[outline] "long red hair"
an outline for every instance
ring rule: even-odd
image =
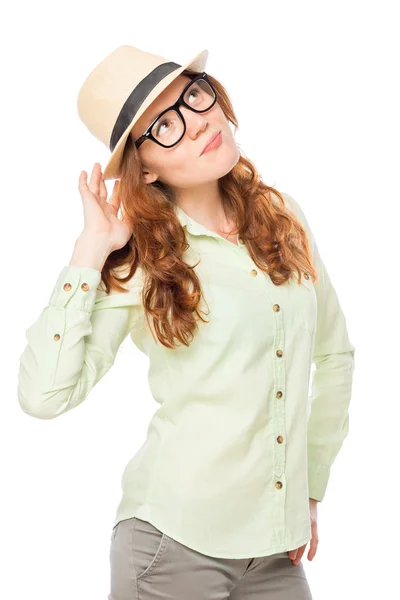
[[[128,290],[124,286],[134,275],[139,266],[144,274],[142,298],[147,323],[152,322],[154,333],[161,344],[171,349],[179,343],[188,346],[193,338],[198,326],[198,319],[206,323],[199,308],[202,292],[201,283],[193,267],[185,262],[183,256],[188,244],[184,230],[174,210],[172,191],[159,180],[147,185],[144,181],[139,153],[132,138],[128,136],[121,164],[118,191],[121,202],[121,211],[132,219],[133,233],[126,246],[109,254],[102,270],[102,281],[108,294],[111,289],[122,293]],[[237,164],[225,175],[218,180],[226,214],[231,214],[238,225],[237,232],[244,241],[255,264],[268,274],[275,285],[282,285],[297,271],[299,285],[303,271],[307,271],[315,282],[317,274],[313,267],[307,234],[301,224],[293,214],[287,210],[284,199],[277,189],[264,183],[252,162],[241,153]],[[227,119],[238,129],[238,122],[227,92],[221,82],[207,74],[217,93],[218,101]],[[192,76],[196,71],[186,70],[181,74]],[[121,267],[126,274],[121,276]]]

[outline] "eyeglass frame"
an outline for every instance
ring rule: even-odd
[[[180,142],[184,136],[186,131],[186,123],[183,115],[179,107],[182,105],[197,113],[203,113],[209,111],[215,104],[217,100],[217,93],[214,87],[208,78],[207,73],[205,72],[192,76],[191,81],[187,84],[176,102],[172,105],[161,112],[151,123],[146,129],[144,133],[134,142],[137,149],[142,143],[148,139],[153,141],[164,148],[172,148]],[[179,139],[173,144],[169,146],[166,146],[157,140],[152,134],[151,130],[154,125],[160,118],[164,114],[171,110],[175,110],[179,115],[183,123],[183,132]],[[207,109],[201,110],[197,110],[185,102],[184,97],[185,93],[193,84],[196,80],[204,80],[211,88],[214,94],[214,99],[211,105]]]

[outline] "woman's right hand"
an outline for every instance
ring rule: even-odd
[[[87,183],[87,175],[86,171],[82,171],[79,178],[79,184],[78,188],[82,199],[84,214],[84,230],[82,234],[95,237],[97,239],[103,237],[111,252],[124,247],[132,235],[133,229],[130,217],[119,218],[118,213],[120,206],[120,201],[117,194],[118,184],[118,180],[115,181],[114,187],[109,201],[107,203],[107,190],[103,178],[100,164],[95,162],[91,175],[89,183]]]

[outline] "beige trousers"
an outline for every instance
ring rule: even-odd
[[[134,517],[120,522],[113,528],[110,550],[111,582],[108,600],[313,600],[302,562],[294,566],[286,551],[264,557],[238,559],[211,557],[196,551],[174,540],[146,521]]]

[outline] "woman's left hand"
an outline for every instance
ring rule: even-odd
[[[312,537],[310,541],[310,547],[307,558],[311,561],[314,557],[316,553],[318,544],[317,515],[317,507],[318,501],[309,497],[309,502],[311,525],[311,529]],[[298,565],[305,551],[307,544],[304,545],[296,549],[288,551],[288,554],[294,565]]]

